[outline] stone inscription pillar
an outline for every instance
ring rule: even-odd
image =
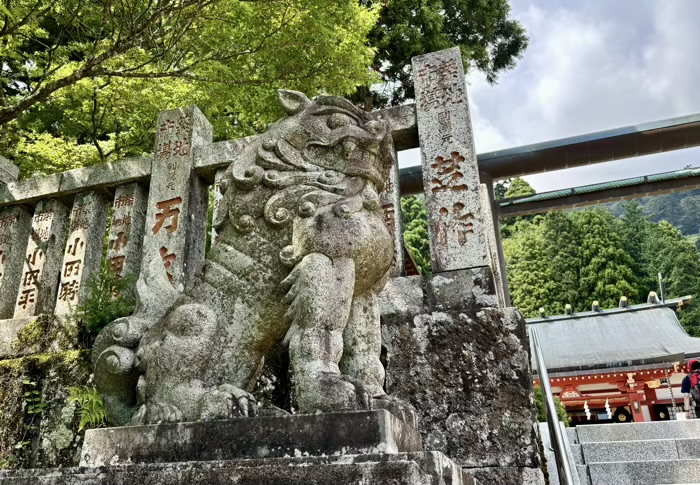
[[[193,172],[193,148],[212,142],[212,126],[197,107],[189,107],[163,112],[158,116],[155,151],[152,167],[147,210],[142,268],[147,268],[154,259],[161,260],[169,280],[176,288],[201,270],[204,260],[204,251],[206,243],[207,187]]]
[[[26,254],[26,246],[30,234],[32,218],[30,213],[18,205],[0,210],[0,319],[12,318],[18,291],[21,283],[23,264]]]
[[[220,170],[216,171],[215,175],[213,191],[213,215],[212,220],[216,220],[220,209],[221,202],[223,199],[223,194],[221,191],[221,181],[226,171],[224,168]],[[219,237],[216,229],[212,227],[211,240],[211,244],[212,246],[218,241]]]
[[[128,274],[138,274],[141,262],[144,230],[146,213],[146,192],[139,184],[135,183],[121,186],[116,189],[113,204],[113,212],[108,243],[107,256],[108,269],[120,277]]]
[[[89,290],[87,283],[89,276],[99,274],[106,222],[106,203],[103,197],[95,192],[86,192],[76,195],[72,210],[68,236],[61,269],[60,281],[55,309],[55,315],[67,315],[75,311],[76,307],[82,299],[88,296]]]
[[[434,272],[489,266],[489,252],[484,227],[479,187],[480,183],[475,151],[463,69],[459,48],[453,48],[416,57],[412,60],[418,130],[421,152],[424,187],[428,216],[432,266]]]
[[[30,317],[38,314],[53,312],[61,265],[67,225],[68,210],[61,202],[55,199],[39,200],[32,221],[32,226],[23,264],[22,274],[13,317],[18,318]]]
[[[392,276],[402,276],[405,272],[405,262],[403,258],[404,251],[403,234],[403,228],[401,214],[399,183],[399,173],[397,164],[395,163],[391,170],[389,179],[386,184],[384,191],[380,195],[380,203],[384,212],[385,222],[394,239],[395,255],[395,263]]]

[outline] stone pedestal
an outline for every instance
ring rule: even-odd
[[[389,394],[408,401],[415,407],[418,415],[418,425],[426,450],[442,452],[485,483],[500,485],[543,484],[535,435],[528,348],[524,321],[515,308],[498,309],[492,273],[488,268],[442,272],[430,278],[414,277],[397,278],[390,280],[380,298],[387,368],[386,389]]]
[[[0,485],[137,485],[371,485],[480,485],[478,481],[466,473],[439,452],[415,453],[360,455],[344,455],[320,457],[295,457],[226,461],[186,462],[163,464],[138,464],[104,467],[86,467],[48,470],[24,470],[12,473],[0,471]]]
[[[78,483],[85,485],[253,485],[480,485],[477,480],[439,452],[424,452],[417,432],[385,410],[356,412],[256,418],[91,430],[87,433],[83,447],[81,467],[61,469],[0,472],[0,485],[73,485]]]
[[[235,420],[152,425],[88,430],[85,437],[80,464],[84,466],[97,466],[136,463],[159,463],[200,460],[204,461],[255,458],[413,452],[422,451],[421,439],[416,431],[385,410],[340,413],[329,413],[314,415],[295,415],[276,417],[243,418]]]

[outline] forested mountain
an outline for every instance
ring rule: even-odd
[[[631,201],[571,211],[553,211],[543,215],[520,217],[502,221],[503,244],[512,301],[526,317],[535,317],[542,306],[548,314],[563,314],[565,304],[571,304],[575,311],[588,311],[596,299],[602,308],[616,307],[621,296],[626,296],[633,304],[645,302],[649,291],[658,291],[658,272],[663,274],[666,298],[700,294],[700,254],[693,240],[671,222],[662,218],[666,213],[673,222],[680,225],[684,221],[687,232],[694,227],[691,222],[693,204],[700,204],[700,193],[694,192],[646,198],[643,202]],[[418,198],[407,198],[403,203],[407,244],[425,273],[430,271],[424,203]],[[700,336],[700,303],[691,303],[681,313],[681,321],[690,335]],[[534,193],[526,182],[515,178],[506,190],[500,190],[506,197]]]
[[[688,191],[672,193],[664,195],[635,199],[642,207],[645,215],[653,222],[658,222],[665,220],[678,229],[686,236],[693,236],[694,241],[700,232],[700,188]],[[606,205],[615,217],[621,216],[624,211],[624,202],[617,202]]]

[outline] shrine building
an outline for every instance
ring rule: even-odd
[[[700,338],[689,337],[676,316],[691,297],[668,299],[662,303],[652,291],[647,303],[628,306],[626,298],[622,297],[619,308],[600,310],[595,301],[591,312],[573,313],[567,305],[567,314],[558,316],[543,316],[527,319],[528,329],[537,329],[554,394],[558,396],[565,407],[573,425],[612,422],[637,422],[675,419],[675,412],[683,413],[683,397],[680,391],[681,383],[688,371],[687,366],[688,359],[700,357]],[[533,357],[532,368],[537,367]],[[540,384],[537,377],[534,385]]]

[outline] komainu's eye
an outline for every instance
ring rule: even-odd
[[[341,113],[334,113],[328,117],[327,124],[329,128],[334,129],[344,126],[353,125],[357,125],[356,121],[351,117],[345,114]]]

